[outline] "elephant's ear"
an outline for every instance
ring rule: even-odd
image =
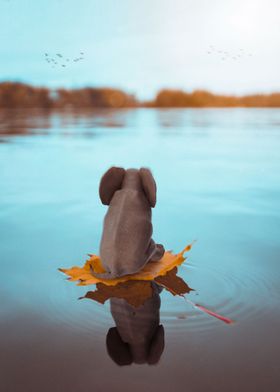
[[[132,362],[132,356],[128,344],[123,342],[116,327],[111,327],[108,331],[106,339],[107,352],[111,359],[117,364],[121,366],[130,365]]]
[[[103,176],[101,179],[99,189],[99,195],[101,200],[103,204],[108,205],[109,205],[112,198],[115,192],[116,191],[120,189],[122,184],[125,173],[125,171],[123,168],[115,167],[111,167]]]
[[[156,203],[156,196],[157,190],[155,181],[153,176],[151,172],[148,168],[141,168],[139,171],[140,176],[143,188],[146,196],[148,200],[151,207],[155,207]]]
[[[154,334],[150,343],[150,347],[148,355],[147,363],[151,365],[158,363],[163,352],[165,343],[164,342],[164,329],[162,325],[159,325],[156,330],[155,334]]]

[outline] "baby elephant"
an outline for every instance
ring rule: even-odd
[[[144,265],[150,261],[157,261],[161,259],[164,253],[164,246],[155,243],[152,238],[151,207],[155,207],[156,201],[156,184],[154,179],[150,170],[146,168],[126,170],[118,167],[111,167],[103,176],[100,183],[99,193],[102,203],[109,206],[107,213],[104,219],[103,232],[100,247],[100,255],[103,267],[108,271],[100,274],[94,273],[92,274],[98,278],[111,279],[125,275],[136,273],[144,267]]]

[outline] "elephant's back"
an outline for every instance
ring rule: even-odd
[[[122,189],[114,194],[107,213],[104,220],[103,233],[101,242],[100,253],[103,264],[112,272],[112,270],[125,268],[127,273],[134,273],[129,270],[138,266],[145,261],[146,251],[150,241],[152,234],[151,213],[151,209],[144,194],[136,190],[126,189]]]

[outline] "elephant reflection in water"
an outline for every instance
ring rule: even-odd
[[[146,363],[150,365],[157,364],[164,349],[164,329],[162,325],[159,325],[160,317],[160,306],[161,302],[159,294],[160,290],[158,286],[153,283],[153,295],[141,306],[136,308],[123,299],[115,298],[110,298],[111,313],[117,327],[110,328],[107,334],[106,342],[108,353],[112,360],[120,366],[129,365],[133,363],[140,364]]]

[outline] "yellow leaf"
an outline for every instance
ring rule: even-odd
[[[137,273],[131,275],[127,275],[114,279],[101,279],[94,277],[91,273],[91,269],[96,273],[105,272],[100,259],[97,255],[91,255],[83,267],[73,267],[69,269],[58,269],[62,272],[69,276],[69,281],[79,281],[78,285],[83,286],[100,283],[110,286],[113,286],[119,283],[131,280],[154,280],[156,277],[164,275],[175,267],[180,265],[185,261],[184,253],[190,250],[192,246],[192,243],[183,249],[180,253],[174,255],[171,251],[166,251],[161,260],[156,262],[150,262],[145,265],[144,268]]]

